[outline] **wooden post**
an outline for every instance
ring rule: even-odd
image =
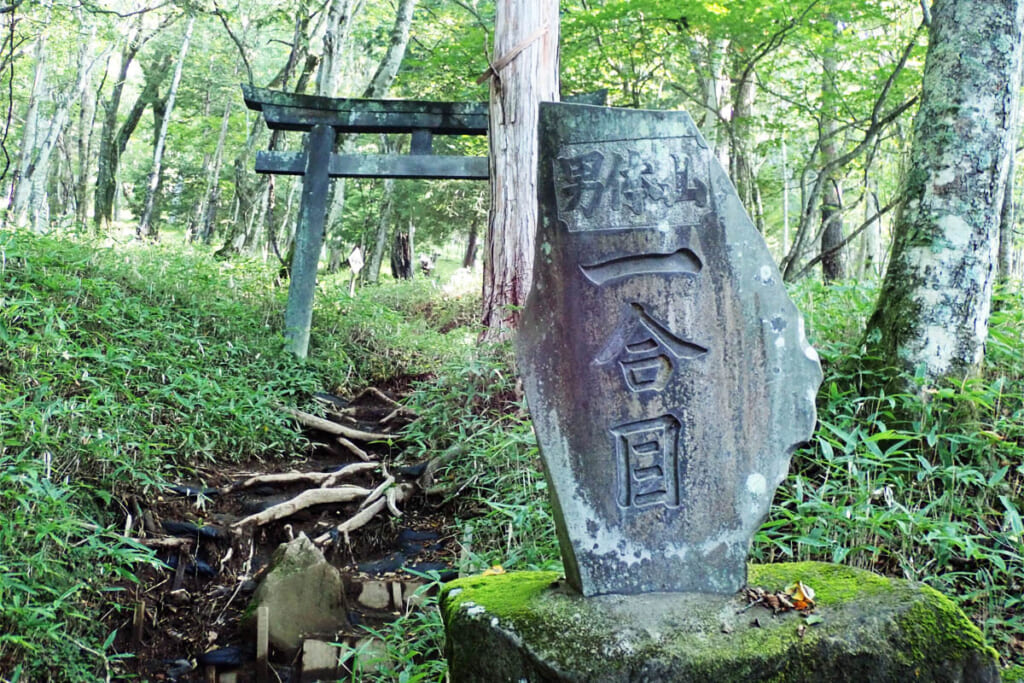
[[[269,645],[269,608],[266,606],[260,606],[257,610],[256,675],[256,679],[257,683],[267,683],[269,679],[268,663]]]
[[[323,243],[328,193],[330,181],[329,170],[330,159],[335,139],[335,131],[330,125],[316,124],[309,135],[298,226],[296,232],[294,253],[291,267],[289,291],[285,317],[285,335],[289,350],[301,359],[307,356],[318,263]]]
[[[146,615],[146,603],[144,599],[136,603],[133,618],[133,634],[132,636],[133,648],[136,652],[141,648],[144,630]]]

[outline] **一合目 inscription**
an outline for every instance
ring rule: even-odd
[[[618,505],[623,508],[634,506],[640,507],[661,504],[671,508],[678,507],[680,500],[679,482],[681,465],[685,464],[679,456],[679,441],[680,423],[673,415],[666,415],[655,418],[628,423],[612,429],[617,457],[617,491]]]

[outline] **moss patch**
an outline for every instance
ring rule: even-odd
[[[584,599],[567,587],[555,572],[530,572],[464,579],[450,583],[442,597],[451,667],[456,681],[518,679],[567,680],[665,680],[682,681],[737,680],[808,681],[954,680],[970,670],[974,681],[998,680],[995,651],[985,645],[982,635],[951,602],[932,589],[847,567],[811,562],[750,567],[748,584],[775,591],[799,580],[815,590],[818,605],[812,620],[793,612],[777,615],[760,606],[747,607],[742,597],[660,593],[638,596],[602,596]]]

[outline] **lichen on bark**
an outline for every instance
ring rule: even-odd
[[[865,339],[868,354],[881,366],[919,375],[931,384],[944,376],[962,377],[979,369],[987,332],[1004,189],[1013,147],[1013,116],[1020,84],[1021,34],[1024,12],[1023,0],[935,0],[919,111],[915,119],[910,168],[904,183],[904,206],[896,218],[891,260]]]

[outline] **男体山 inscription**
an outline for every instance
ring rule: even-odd
[[[553,162],[554,178],[559,215],[570,231],[618,229],[624,227],[656,227],[661,220],[684,224],[695,223],[707,210],[709,201],[707,155],[701,153],[701,142],[693,136],[609,142],[598,149],[586,144],[567,144]]]

